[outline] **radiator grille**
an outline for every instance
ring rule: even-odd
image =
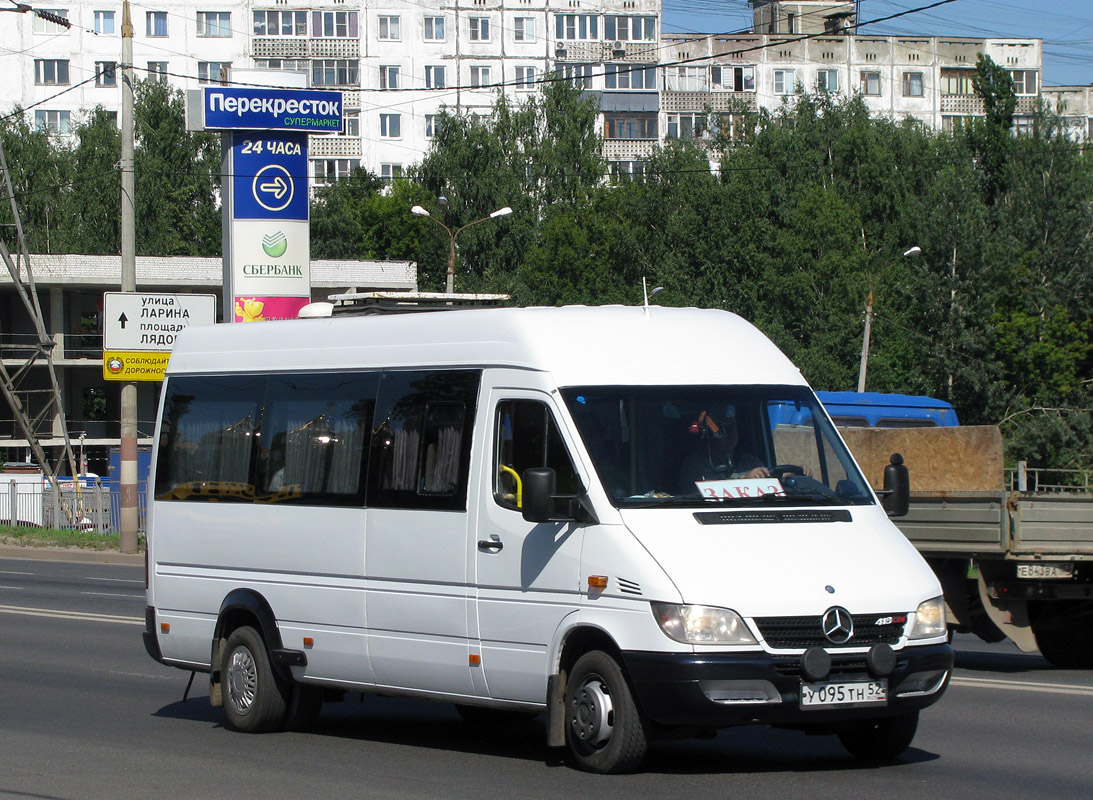
[[[852,637],[845,644],[835,645],[824,636],[821,616],[773,617],[755,618],[754,622],[763,638],[770,647],[778,649],[798,649],[816,646],[866,647],[876,644],[895,644],[902,634],[906,619],[906,614],[886,613],[853,615],[854,628]]]

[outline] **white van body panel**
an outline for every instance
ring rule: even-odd
[[[910,545],[904,537],[891,535],[892,524],[879,505],[850,508],[853,522],[704,525],[696,523],[693,510],[623,510],[623,521],[669,575],[674,576],[683,602],[730,608],[746,618],[820,614],[835,604],[874,613],[908,612],[936,590],[936,577],[926,564],[909,556]],[[688,543],[686,549],[678,545],[683,539]]]

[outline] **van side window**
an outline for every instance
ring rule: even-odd
[[[186,376],[171,378],[167,388],[154,494],[158,500],[219,501],[344,506],[361,506],[364,502],[364,479],[379,373],[306,373],[300,374],[213,376]]]
[[[266,386],[257,480],[257,501],[315,505],[360,506],[364,505],[364,479],[379,373],[330,373],[305,375],[274,375],[269,377]]]
[[[170,379],[165,401],[154,493],[157,500],[206,500],[250,502],[254,495],[252,475],[258,441],[263,380],[252,376],[185,376]]]
[[[556,472],[556,487],[558,494],[577,494],[581,489],[581,482],[550,410],[545,403],[529,400],[508,400],[497,404],[494,457],[494,496],[497,503],[505,508],[518,509],[522,506],[522,477],[525,470],[532,467],[550,467]]]
[[[369,474],[368,505],[376,507],[466,511],[471,436],[481,372],[470,370],[437,370],[433,371],[384,371],[381,377]]]

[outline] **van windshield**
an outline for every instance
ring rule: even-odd
[[[738,506],[777,505],[866,505],[874,502],[865,481],[810,389],[796,386],[653,386],[571,387],[561,391],[596,470],[613,503],[619,508],[719,504]]]

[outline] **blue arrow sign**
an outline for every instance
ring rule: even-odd
[[[232,133],[233,219],[308,219],[308,183],[307,134],[294,132],[270,132],[251,131]]]

